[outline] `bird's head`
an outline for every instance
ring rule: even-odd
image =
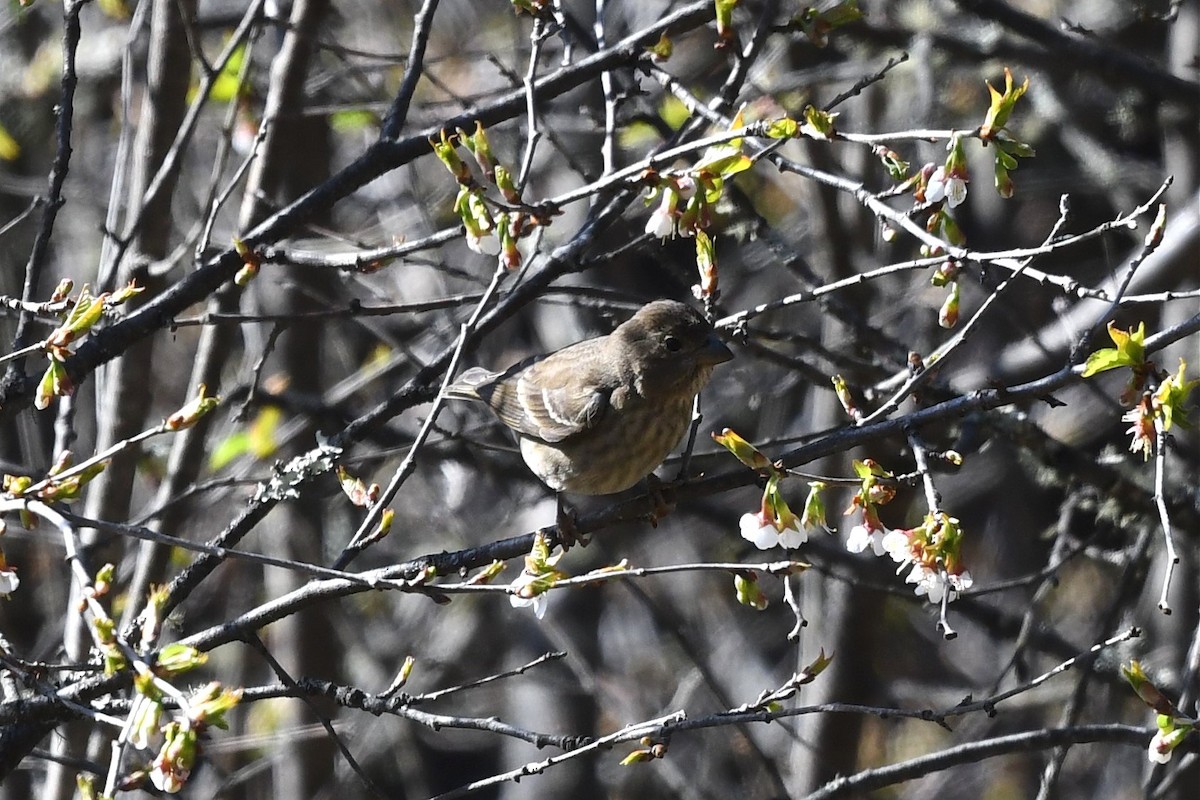
[[[648,304],[615,330],[612,336],[621,342],[630,355],[641,393],[649,397],[687,392],[693,396],[703,385],[715,365],[732,359],[733,355],[702,315],[686,304],[670,300],[660,300]]]

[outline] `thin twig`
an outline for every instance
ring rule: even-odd
[[[394,472],[388,484],[376,502],[374,502],[349,543],[333,564],[335,569],[342,569],[360,553],[371,541],[370,534],[379,523],[384,511],[392,501],[404,482],[414,472],[416,455],[432,431],[446,398],[446,391],[455,376],[460,358],[470,335],[478,325],[507,271],[504,265],[500,263],[494,272],[492,280],[473,312],[469,320],[463,324],[440,387],[423,424],[404,459]]]
[[[1159,610],[1165,615],[1170,615],[1172,611],[1169,601],[1169,597],[1173,575],[1180,558],[1176,550],[1170,517],[1166,504],[1164,489],[1165,461],[1168,438],[1159,421],[1156,419],[1155,463],[1153,500],[1158,512],[1164,540],[1166,563],[1158,606]]]
[[[992,291],[970,318],[953,336],[925,358],[922,366],[908,377],[900,388],[895,391],[891,397],[870,414],[855,421],[857,425],[867,424],[891,414],[910,393],[930,376],[933,370],[940,368],[952,353],[968,340],[989,308],[997,301],[1031,264],[1034,256],[1028,256]],[[1043,248],[1051,243],[1067,220],[1069,212],[1068,195],[1061,195],[1058,218],[1043,242]]]
[[[49,254],[50,243],[58,213],[65,203],[63,189],[69,169],[72,152],[71,141],[75,109],[74,98],[78,80],[76,72],[76,55],[81,35],[80,13],[89,0],[65,0],[63,11],[64,28],[62,45],[63,71],[60,86],[60,98],[57,107],[55,130],[55,152],[49,177],[49,189],[42,207],[42,217],[33,241],[25,271],[21,297],[24,302],[32,303],[37,295],[43,269]],[[24,350],[34,316],[22,307],[11,346],[14,350]],[[10,365],[3,379],[5,385],[23,378],[21,363],[19,359]]]
[[[471,782],[453,790],[435,796],[430,800],[452,800],[472,794],[485,788],[510,781],[516,781],[525,776],[539,774],[552,767],[622,742],[633,741],[652,734],[666,724],[683,719],[685,714],[681,711],[652,720],[627,726],[615,732],[569,752],[540,761],[527,763],[516,769]]]
[[[395,140],[406,123],[410,105],[418,83],[423,73],[425,52],[439,0],[423,0],[421,7],[414,17],[414,28],[409,55],[401,85],[381,127],[380,140]]]
[[[245,635],[243,640],[264,659],[283,684],[294,692],[293,696],[298,698],[308,707],[351,769],[370,793],[377,798],[385,798],[390,797],[365,772],[340,736],[335,731],[331,720],[312,700],[308,693],[301,690],[297,683],[273,655],[256,632]]]

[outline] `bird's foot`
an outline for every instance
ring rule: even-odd
[[[676,505],[675,500],[674,485],[666,483],[652,473],[647,476],[647,489],[650,507],[646,517],[651,526],[656,528],[659,521],[674,511]]]
[[[578,530],[576,510],[565,507],[560,494],[556,499],[556,522],[559,540],[565,553],[573,544],[578,544],[582,547],[586,547],[589,542],[588,538]]]

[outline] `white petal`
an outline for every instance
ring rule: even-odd
[[[898,563],[903,563],[910,560],[909,538],[905,532],[901,530],[893,530],[886,533],[882,538],[881,545],[894,561]]]
[[[515,608],[532,607],[535,617],[540,620],[544,616],[548,603],[548,596],[546,592],[532,597],[523,597],[516,595],[509,595],[510,604]]]
[[[772,525],[762,523],[760,516],[752,513],[742,515],[739,522],[741,536],[752,543],[758,548],[764,550],[777,546],[781,540],[779,534]]]
[[[952,178],[945,183],[945,193],[947,204],[950,208],[954,208],[961,204],[965,199],[967,195],[967,185],[966,181],[960,178]]]
[[[670,190],[664,190],[662,200],[648,220],[645,230],[647,234],[663,239],[671,237],[675,230],[675,216],[673,212],[674,197]]]
[[[845,545],[847,550],[854,553],[861,553],[870,543],[870,533],[865,525],[860,524],[853,527],[850,531]]]
[[[1165,741],[1160,730],[1151,740],[1148,750],[1148,758],[1152,763],[1165,764],[1171,760],[1173,753],[1173,749],[1165,746]]]
[[[779,532],[778,536],[778,540],[781,545],[788,549],[796,549],[808,541],[808,535],[807,531],[792,527]]]
[[[932,174],[927,183],[925,193],[925,197],[928,202],[936,202],[945,198],[947,189],[946,182],[946,176],[944,167],[938,167]]]
[[[495,256],[500,253],[501,247],[499,239],[493,235],[488,234],[481,236],[474,236],[468,232],[466,239],[467,247],[473,251],[483,255]]]
[[[917,594],[927,594],[929,602],[936,604],[940,603],[946,591],[946,583],[936,574],[932,574],[918,587]],[[920,591],[924,588],[924,592]]]
[[[771,525],[764,524],[761,516],[754,513],[745,513],[738,520],[738,529],[742,534],[742,538],[762,551],[774,547],[779,540],[779,535]]]
[[[649,218],[645,228],[645,232],[650,235],[662,239],[670,237],[673,231],[673,221],[669,214],[664,214],[659,211],[655,211]]]

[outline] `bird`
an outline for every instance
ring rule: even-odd
[[[674,300],[657,300],[647,304],[609,334],[581,341],[546,355],[531,357],[497,373],[478,367],[466,370],[446,390],[447,397],[484,402],[518,438],[521,455],[528,468],[558,496],[560,533],[565,531],[561,493],[604,495],[625,491],[650,475],[680,441],[690,424],[694,398],[709,380],[714,367],[734,357],[705,318],[692,307]],[[568,530],[565,538],[577,538]]]

